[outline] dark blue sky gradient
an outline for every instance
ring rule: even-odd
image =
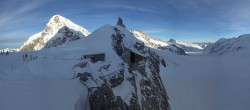
[[[107,24],[116,25],[117,17],[119,16],[123,18],[124,22],[128,29],[136,29],[141,30],[150,35],[156,37],[167,40],[173,38],[180,41],[189,42],[198,42],[202,41],[209,42],[213,42],[222,37],[236,37],[242,34],[248,34],[250,30],[250,0],[56,0],[39,0],[35,1],[25,0],[2,0],[0,4],[0,48],[14,47],[18,47],[32,35],[43,30],[48,21],[53,15],[58,14],[63,16],[82,26],[91,32],[103,25]]]

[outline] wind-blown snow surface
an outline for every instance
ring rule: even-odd
[[[166,74],[162,74],[162,77],[165,82],[167,91],[170,98],[170,104],[172,110],[249,110],[250,94],[250,85],[249,87],[250,79],[249,69],[250,63],[250,51],[248,54],[244,53],[233,53],[228,55],[220,56],[212,56],[203,54],[190,56],[179,56],[167,55],[166,58],[168,59],[167,62],[171,62],[170,67],[166,72]]]
[[[39,53],[35,52],[19,52],[17,53],[11,53],[8,55],[0,55],[0,106],[0,110],[53,110],[80,110],[78,108],[84,105],[79,105],[77,101],[82,100],[81,102],[85,103],[86,100],[79,99],[87,94],[82,87],[78,79],[70,80],[73,77],[71,73],[74,73],[72,69],[72,65],[78,61],[64,57],[49,55],[44,52],[44,54]],[[31,61],[30,55],[38,56],[38,59]],[[26,61],[23,61],[23,54],[27,53],[28,57]],[[61,54],[60,52],[57,54]]]
[[[80,100],[81,95],[85,95],[86,92],[82,90],[81,85],[78,80],[17,80],[9,81],[1,80],[0,83],[1,90],[0,91],[0,109],[3,110],[77,110],[78,106],[76,101]],[[81,104],[85,103],[84,99]]]

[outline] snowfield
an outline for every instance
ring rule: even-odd
[[[172,65],[167,71],[166,69],[166,74],[162,74],[163,81],[165,81],[165,84],[170,100],[171,109],[174,110],[249,110],[248,105],[250,101],[250,94],[249,96],[250,88],[249,84],[250,82],[250,76],[249,72],[250,60],[249,54],[232,54],[221,56],[216,56],[200,54],[196,54],[189,56],[169,56],[166,58],[173,60]]]
[[[51,48],[47,48],[35,51],[27,51],[11,52],[7,55],[3,54],[0,55],[0,110],[89,110],[93,105],[97,107],[109,101],[121,108],[125,109],[125,103],[131,105],[126,105],[126,107],[145,107],[145,109],[153,109],[152,107],[159,109],[169,109],[169,103],[171,110],[249,110],[248,106],[250,101],[250,61],[249,40],[248,36],[230,39],[228,43],[225,39],[217,44],[212,44],[206,48],[214,50],[222,50],[223,55],[204,53],[193,51],[188,55],[182,54],[178,54],[178,51],[163,50],[146,47],[142,41],[137,38],[143,38],[151,39],[149,36],[139,33],[137,37],[127,30],[120,18],[117,26],[105,25],[90,34],[87,38],[81,39]],[[105,53],[105,61],[95,61],[92,59],[83,59],[83,55],[96,54],[99,53]],[[223,48],[226,46],[233,47],[228,44],[233,44],[234,47],[243,47],[236,51],[230,51],[234,48]],[[174,45],[170,48],[178,49]],[[140,58],[140,62],[134,62]],[[79,81],[78,75],[82,75]],[[131,54],[136,58],[132,59]],[[242,44],[237,41],[242,41]],[[92,106],[89,102],[92,101]],[[144,35],[140,37],[139,34]],[[90,100],[91,98],[97,100]]]
[[[0,94],[1,99],[0,100],[0,109],[3,110],[76,110],[82,106],[85,106],[82,104],[84,104],[86,100],[80,101],[83,103],[78,103],[81,97],[86,97],[87,95],[87,91],[84,91],[81,84],[80,85],[79,80],[46,80],[42,79],[44,80],[2,80],[0,81],[0,85],[1,89]]]
[[[162,52],[159,51],[160,55],[165,55],[166,62],[168,62],[169,66],[161,76],[165,85],[168,94],[170,99],[171,110],[248,110],[248,105],[250,101],[250,85],[249,87],[250,79],[249,69],[250,63],[249,54],[244,53],[244,54],[237,53],[225,55],[224,56],[200,54],[195,54],[188,56],[182,56],[170,53]],[[83,98],[87,96],[87,89],[82,85],[80,83],[78,79],[71,79],[73,76],[73,71],[70,65],[78,62],[78,59],[72,60],[66,59],[53,59],[52,57],[47,59],[40,59],[22,64],[22,53],[14,53],[7,56],[0,55],[1,72],[0,89],[0,110],[18,110],[21,108],[27,110],[53,110],[57,109],[64,110],[79,110],[76,108],[82,108],[86,102]],[[11,62],[14,64],[12,68],[16,72],[10,73],[10,67],[8,66]],[[122,89],[115,89],[114,91],[120,92],[120,90],[129,92],[129,89],[122,90]],[[59,69],[52,69],[54,68],[61,68]],[[127,93],[123,95],[126,97]],[[33,74],[27,74],[25,73],[32,73]]]

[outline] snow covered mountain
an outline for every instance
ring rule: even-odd
[[[172,52],[182,55],[186,55],[185,51],[179,46],[175,44],[171,43],[169,43],[160,39],[155,38],[150,36],[146,34],[141,31],[135,30],[130,30],[130,31],[135,37],[143,42],[144,42],[145,45],[152,48],[157,49],[172,51]]]
[[[196,44],[192,43],[186,43],[177,41],[173,39],[171,39],[167,42],[170,44],[172,44],[177,45],[185,50],[185,52],[198,52],[202,51],[203,48],[200,46]]]
[[[67,101],[63,100],[61,101],[70,102],[59,106],[69,105],[67,107],[59,110],[67,110],[71,109],[80,110],[86,109],[87,110],[99,110],[103,109],[108,110],[128,110],[126,109],[137,110],[141,109],[150,110],[154,109],[165,110],[170,110],[170,106],[168,102],[168,97],[165,86],[162,81],[161,74],[164,74],[166,69],[168,68],[168,64],[162,56],[158,54],[159,50],[147,47],[143,42],[139,40],[130,32],[126,29],[120,18],[116,26],[105,25],[95,31],[85,39],[80,39],[67,45],[64,45],[53,48],[43,49],[38,51],[24,52],[19,52],[16,54],[10,54],[7,59],[15,60],[15,64],[10,63],[13,61],[3,59],[0,56],[0,60],[6,60],[0,68],[3,74],[1,78],[8,80],[23,79],[35,80],[32,84],[36,83],[37,79],[43,80],[52,79],[59,79],[79,81],[79,84],[69,85],[79,87],[72,90],[80,90],[66,95],[71,95],[71,98]],[[41,101],[36,99],[46,100],[50,101],[48,97],[39,98],[40,95],[35,95],[33,99],[30,103]],[[51,105],[47,106],[42,105],[43,103],[35,107],[44,110],[50,109]],[[4,103],[4,108],[13,108],[13,105]],[[28,59],[21,59],[24,53],[29,55]],[[38,56],[37,60],[30,59],[30,56]],[[31,106],[27,107],[20,106],[23,108],[29,108],[25,110],[33,110]],[[4,97],[4,99],[8,100],[12,99],[10,95],[9,98]],[[165,51],[165,53],[174,54],[173,52]],[[12,65],[10,69],[6,69],[10,64]],[[31,95],[27,95],[26,99],[33,96]],[[39,92],[40,94],[44,94],[44,92]],[[73,80],[72,77],[76,77]],[[69,86],[67,83],[65,86]],[[59,92],[60,95],[63,92]]]
[[[46,48],[55,47],[62,44],[74,41],[81,38],[88,36],[90,33],[85,29],[69,20],[69,19],[63,17],[59,15],[56,15],[52,17],[46,26],[44,30],[30,37],[20,48],[21,51],[26,51],[39,50],[45,47]]]
[[[7,52],[7,51],[10,52],[17,52],[21,50],[18,48],[6,48],[4,49],[0,49],[1,53],[2,51]]]
[[[183,55],[187,54],[184,52],[198,52],[202,51],[203,48],[200,46],[196,44],[192,43],[185,43],[177,41],[173,39],[168,40],[170,41],[166,41],[156,38],[152,37],[146,34],[141,31],[135,30],[130,30],[131,34],[132,32],[134,36],[138,39],[142,41],[149,47],[157,49],[167,50],[175,52],[179,54]]]
[[[140,40],[124,27],[125,26],[120,18],[116,26],[105,25],[95,31],[85,39],[80,39],[66,45],[58,46],[53,48],[43,49],[36,51],[21,51],[6,55],[0,55],[0,110],[18,110],[21,108],[25,110],[99,110],[103,109],[108,110],[170,110],[170,105],[172,110],[248,110],[250,99],[249,91],[250,89],[249,85],[250,81],[249,68],[250,61],[249,54],[225,55],[222,57],[215,55],[206,55],[202,54],[186,56],[176,54],[170,51],[148,47],[145,41]],[[228,39],[221,39],[219,44],[225,49],[231,49],[231,47],[241,48],[237,51],[244,51],[250,53],[248,49],[249,35],[245,35],[238,38]],[[59,34],[73,30],[61,28],[57,34]],[[29,55],[25,59],[24,55]]]
[[[147,45],[149,47],[157,49],[161,48],[168,45],[166,42],[160,39],[155,38],[148,35],[141,31],[137,30],[130,30],[131,33],[138,39],[145,43],[145,45]]]
[[[209,42],[193,42],[193,44],[196,44],[203,48],[203,49],[209,45],[213,43]]]
[[[236,38],[230,38],[228,39],[224,38],[220,39],[214,43],[210,45],[207,46],[203,51],[203,53],[212,54],[223,54],[233,52],[237,52],[239,51],[244,52],[242,51],[246,52],[249,51],[250,43],[249,45],[250,39],[250,34],[244,34],[246,35],[242,35]]]

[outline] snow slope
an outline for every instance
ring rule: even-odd
[[[249,88],[250,78],[249,70],[250,62],[250,52],[242,54],[233,53],[221,56],[218,56],[199,54],[187,56],[180,56],[165,54],[165,58],[169,65],[169,67],[166,71],[166,73],[162,75],[163,80],[170,98],[170,104],[172,110],[248,110],[249,108],[250,97],[249,93],[250,87]]]
[[[2,80],[1,79],[0,84],[1,89],[0,94],[1,99],[0,100],[0,109],[3,110],[21,110],[19,109],[26,110],[80,110],[79,108],[78,101],[82,99],[79,98],[87,94],[81,87],[82,86],[79,82],[78,80],[14,80],[10,81]],[[86,100],[82,100],[82,101],[81,105],[82,107]]]
[[[157,49],[166,50],[182,55],[186,55],[186,54],[183,48],[178,45],[171,43],[169,43],[160,39],[154,38],[146,34],[141,31],[135,30],[130,30],[131,33],[138,39],[143,42],[144,42],[145,45],[152,48]]]
[[[248,34],[244,34],[246,35],[242,35],[236,38],[231,38],[227,39],[223,38],[212,44],[208,46],[204,49],[203,53],[212,54],[222,54],[238,52],[240,51],[240,53],[248,52],[250,48],[248,47],[250,47],[249,43],[250,39],[250,35]]]
[[[168,44],[164,41],[160,39],[154,38],[146,34],[141,31],[137,30],[130,30],[131,33],[138,39],[142,41],[148,46],[152,48],[157,48],[155,49],[160,48],[166,46],[172,46]]]
[[[203,48],[203,49],[209,45],[213,43],[209,42],[193,42],[193,44],[196,44]]]
[[[177,50],[176,48],[178,48],[182,49],[186,52],[201,52],[203,48],[198,45],[199,44],[189,43],[185,43],[177,41],[173,39],[168,40],[170,41],[165,41],[160,39],[154,38],[146,34],[141,31],[135,30],[130,30],[131,34],[132,32],[134,36],[138,39],[142,41],[149,47],[153,48],[158,49]]]
[[[167,93],[166,92],[159,73],[165,71],[157,71],[165,68],[163,65],[164,59],[155,53],[154,50],[147,47],[140,41],[135,38],[128,30],[121,26],[105,25],[95,31],[85,39],[80,39],[74,42],[52,48],[44,49],[37,51],[12,53],[6,56],[0,56],[1,65],[0,70],[0,87],[5,90],[0,92],[2,94],[6,94],[0,100],[1,105],[0,109],[15,110],[19,108],[23,108],[27,110],[39,110],[70,109],[81,110],[86,108],[88,110],[92,107],[101,107],[100,102],[95,102],[105,99],[98,99],[103,97],[100,93],[96,92],[100,89],[101,93],[107,90],[112,91],[105,93],[110,99],[101,102],[102,103],[123,104],[117,107],[123,107],[125,110],[125,102],[127,107],[134,109],[142,108],[143,109],[151,109],[155,108],[160,109],[169,109]],[[131,59],[126,59],[127,54],[131,51],[143,57],[148,57],[149,59],[144,62],[140,62],[142,66],[132,67],[129,61]],[[88,59],[82,59],[83,55],[95,54],[98,53],[105,53],[105,61],[99,61],[94,63]],[[81,75],[85,75],[90,72],[91,78],[85,80],[81,79],[81,83],[77,77],[72,80],[72,78]],[[19,98],[11,105],[6,103],[14,100],[15,98]],[[76,66],[83,63],[88,65],[85,67]],[[20,91],[18,95],[14,95],[15,91]],[[99,89],[90,89],[98,86]],[[99,100],[89,100],[93,98],[96,98]],[[19,100],[23,100],[23,102],[18,103]],[[27,58],[22,57],[27,54]],[[169,51],[165,53],[173,53]]]
[[[71,42],[84,37],[88,36],[90,33],[85,29],[69,20],[69,19],[63,17],[59,15],[54,15],[49,21],[44,30],[38,33],[31,36],[20,48],[21,51],[28,51],[35,50],[39,50],[46,46],[47,48],[52,47],[54,47],[61,44]]]
[[[162,80],[167,90],[170,99],[169,100],[172,110],[244,110],[248,110],[248,102],[250,102],[249,89],[250,78],[249,71],[250,61],[249,54],[238,54],[236,53],[226,54],[222,56],[213,56],[201,54],[199,55],[183,56],[179,56],[175,54],[163,52],[159,50],[156,52],[164,56],[169,65],[168,68],[164,69],[165,72],[161,74]],[[0,80],[0,85],[1,89],[0,94],[1,97],[0,102],[0,108],[4,110],[16,110],[20,108],[28,110],[45,110],[61,109],[62,110],[75,109],[75,107],[83,108],[77,104],[80,99],[84,107],[85,101],[79,98],[87,96],[87,90],[79,83],[78,79],[71,80],[71,73],[67,77],[67,71],[61,74],[51,75],[56,73],[49,74],[44,74],[44,76],[35,77],[31,75],[29,79],[29,80],[23,80],[26,78],[16,75],[11,76],[15,79],[9,78],[4,80]],[[21,58],[23,56],[16,54],[9,55],[11,56],[0,56],[1,63],[1,72],[6,69],[7,74],[10,74],[9,60],[12,59],[18,62]],[[61,64],[71,61],[75,56],[67,55],[59,57],[63,53],[62,49],[59,53],[48,54],[54,49],[49,49],[48,52],[42,52],[50,59],[65,59],[65,62],[61,62]],[[126,94],[131,90],[121,87],[114,91],[118,93]],[[23,66],[31,66],[31,64],[21,64]],[[16,67],[16,63],[13,68],[23,68],[21,67]],[[42,69],[37,68],[40,72]],[[35,78],[36,80],[30,79],[31,78]],[[54,65],[61,65],[59,63]],[[20,59],[14,59],[19,57]],[[17,94],[16,91],[20,91]],[[126,98],[126,95],[122,96]]]
[[[78,103],[80,101],[85,104],[86,100],[81,100],[81,97],[86,96],[87,92],[82,87],[78,79],[72,80],[70,79],[73,77],[72,72],[72,65],[79,61],[66,58],[60,56],[56,57],[50,55],[45,52],[37,53],[39,52],[18,52],[14,53],[11,53],[7,55],[0,55],[0,98],[0,110],[20,110],[18,109],[30,110],[81,110],[78,108],[82,108],[83,105]],[[23,54],[28,54],[28,58],[23,62]],[[30,58],[30,55],[39,57],[35,60]]]
[[[172,39],[171,38],[168,42],[169,44],[173,44],[178,46],[184,49],[186,53],[187,52],[201,52],[203,48],[197,44],[192,43],[188,43],[180,42],[176,40]]]

